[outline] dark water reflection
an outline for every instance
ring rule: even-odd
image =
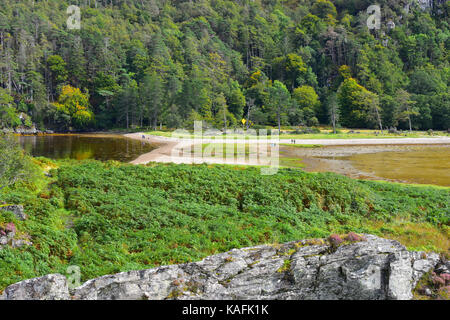
[[[103,161],[110,160],[115,160],[123,162],[128,162],[134,160],[140,155],[149,152],[157,146],[124,137],[120,135],[100,134],[68,134],[66,135],[25,136],[18,137],[20,143],[25,150],[31,155],[36,157],[41,156],[53,159],[75,159],[79,160],[90,159],[94,159]]]

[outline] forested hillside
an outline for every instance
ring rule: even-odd
[[[450,127],[449,62],[448,50],[450,43],[449,19],[450,5],[449,1],[378,0],[382,16],[380,29],[369,30],[367,9],[374,0],[142,0],[1,0],[0,5],[0,127],[30,126],[34,123],[41,129],[68,130],[101,129],[138,126],[190,127],[194,119],[201,119],[219,128],[241,125],[241,119],[249,119],[253,125],[307,125],[328,124],[336,117],[340,125],[352,128],[384,128],[390,127],[446,130]],[[81,7],[81,29],[68,29],[67,24],[69,4]]]

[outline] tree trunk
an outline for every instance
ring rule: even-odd
[[[381,120],[378,109],[377,107],[375,108],[376,112],[377,118],[381,133],[383,133],[383,129]]]
[[[412,129],[411,116],[409,108],[409,105],[407,108],[408,117],[409,127],[409,131],[412,132]]]
[[[223,112],[224,124],[224,133],[226,136],[227,132],[227,128],[226,109],[224,104],[223,108]]]
[[[279,106],[278,108],[277,117],[278,122],[278,126],[279,136],[281,133],[281,111]]]
[[[249,130],[250,122],[249,124],[250,118],[251,106],[249,106],[247,114],[246,128],[247,132]]]
[[[332,111],[332,121],[333,129],[333,133],[336,134],[336,116],[334,108]]]

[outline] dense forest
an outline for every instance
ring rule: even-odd
[[[450,5],[449,1],[384,0],[162,0],[1,0],[0,5],[0,127],[36,126],[40,129],[71,130],[147,127],[189,128],[195,120],[202,120],[218,128],[240,126],[246,121],[251,126],[313,126],[335,122],[344,127],[355,128],[387,128],[447,130],[450,126],[449,61],[448,50],[450,43],[449,19]],[[381,8],[381,27],[369,30],[367,7],[377,3]],[[66,11],[70,5],[77,5],[81,10],[81,29],[67,27],[73,13]]]

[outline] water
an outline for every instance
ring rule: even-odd
[[[397,182],[423,184],[430,184],[442,186],[450,186],[450,145],[383,145],[371,146],[367,145],[349,146],[331,146],[319,148],[302,148],[286,147],[282,149],[283,153],[281,157],[297,158],[303,162],[306,171],[315,172],[334,172],[358,179],[383,180]]]
[[[310,148],[300,148],[286,147],[282,148],[281,159],[286,158],[298,159],[306,165],[305,170],[317,172],[330,171],[346,175],[352,178],[394,181],[410,183],[431,184],[445,186],[450,186],[450,145],[428,146],[419,146],[381,145],[379,146],[357,146]],[[70,135],[20,136],[19,140],[24,149],[34,156],[42,156],[54,159],[62,159],[67,158],[81,160],[85,159],[114,160],[125,162],[132,161],[142,154],[152,151],[158,146],[118,135],[100,134],[74,134]]]
[[[151,151],[157,147],[155,145],[124,137],[120,135],[106,134],[67,134],[63,135],[25,136],[19,136],[18,139],[23,148],[30,154],[36,157],[41,156],[53,159],[75,159],[79,160],[90,159],[94,159],[103,161],[110,160],[115,160],[123,162],[128,162],[134,160],[140,155]]]
[[[419,146],[415,147],[404,147],[397,151],[381,152],[370,154],[356,154],[348,158],[356,169],[381,177],[392,180],[402,182],[407,182],[423,184],[431,184],[445,186],[450,186],[450,146],[444,146],[440,147],[434,146]]]

